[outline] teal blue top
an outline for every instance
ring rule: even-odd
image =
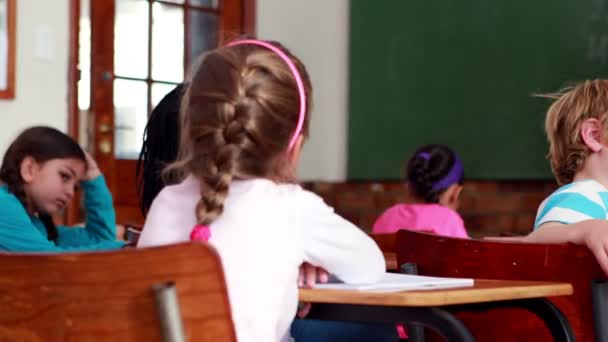
[[[15,195],[9,192],[6,185],[0,187],[0,251],[19,252],[64,252],[117,249],[125,244],[116,240],[115,214],[111,195],[103,177],[100,176],[92,180],[82,182],[82,188],[84,192],[84,203],[86,211],[86,222],[84,228],[58,226],[58,235],[57,244],[48,240],[48,236],[44,225],[38,217],[29,214],[24,206]]]
[[[608,219],[608,189],[594,179],[585,179],[570,183],[561,187],[554,192],[542,202],[538,210],[535,222],[535,229],[548,222],[558,222],[564,224],[571,224],[586,220],[595,219]]]

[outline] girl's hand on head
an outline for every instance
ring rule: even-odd
[[[87,152],[85,152],[86,159],[87,165],[87,170],[85,174],[84,179],[86,181],[92,180],[96,178],[101,175],[101,172],[96,162],[92,156]]]

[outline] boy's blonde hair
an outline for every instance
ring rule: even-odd
[[[545,123],[545,129],[550,147],[548,156],[553,173],[560,185],[571,183],[576,173],[581,170],[585,161],[591,152],[582,139],[581,134],[581,124],[586,120],[592,118],[599,120],[603,128],[602,139],[606,138],[608,115],[608,80],[588,80],[575,86],[563,90],[558,93],[545,96],[557,99],[548,110]]]

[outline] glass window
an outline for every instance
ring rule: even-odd
[[[152,84],[151,93],[151,105],[153,109],[160,102],[164,96],[174,89],[177,85],[177,84],[154,83]]]
[[[181,82],[183,78],[184,68],[184,7],[169,5],[158,3],[153,3],[152,43],[152,79],[169,82]]]
[[[149,5],[147,1],[137,0],[122,0],[116,2],[116,11],[114,39],[114,71],[115,75],[126,77],[141,78],[146,78],[148,74],[148,32],[149,28],[148,11]]]
[[[200,11],[191,9],[189,12],[190,20],[189,24],[190,26],[190,50],[189,59],[190,63],[193,63],[202,52],[215,48],[218,43],[218,18],[217,14]]]
[[[141,147],[144,129],[147,122],[148,114],[148,98],[147,83],[143,81],[139,81],[116,79],[114,82],[114,102],[115,120],[114,124],[115,134],[115,157],[125,159],[135,159],[138,157]]]
[[[78,63],[79,77],[77,85],[78,89],[78,106],[79,110],[88,110],[90,107],[90,79],[91,71],[90,67],[91,57],[91,28],[89,0],[81,0],[79,24],[79,40]]]
[[[199,6],[207,7],[218,8],[219,4],[219,0],[190,0],[190,4],[192,5]]]

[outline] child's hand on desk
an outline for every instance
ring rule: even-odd
[[[564,224],[557,222],[549,222],[542,225],[531,233],[526,236],[518,237],[498,237],[486,238],[487,240],[509,242],[548,243],[572,243],[587,246],[594,255],[598,263],[604,272],[608,275],[608,220],[602,219],[594,219],[571,224]]]
[[[329,275],[327,271],[321,268],[312,265],[308,263],[303,263],[300,267],[299,271],[298,284],[299,287],[311,287],[318,283],[326,283],[329,279]]]
[[[299,267],[298,286],[301,287],[311,287],[318,283],[324,283],[328,282],[329,278],[329,274],[326,270],[312,265],[308,263],[304,263]],[[311,303],[300,303],[298,309],[297,316],[301,318],[305,317],[310,311],[311,307]]]
[[[608,275],[608,221],[604,219],[594,219],[566,225],[558,222],[549,222],[542,225],[527,236],[524,242],[545,243],[573,243],[587,246],[594,255],[598,263],[604,272]]]
[[[584,221],[574,224],[569,225],[565,228],[570,228],[567,242],[572,242],[578,244],[584,244],[591,250],[603,271],[608,275],[608,221],[603,219],[598,220],[592,220]]]
[[[126,229],[127,229],[124,225],[120,224],[116,224],[116,240],[119,241],[126,241],[125,237],[126,233]]]

